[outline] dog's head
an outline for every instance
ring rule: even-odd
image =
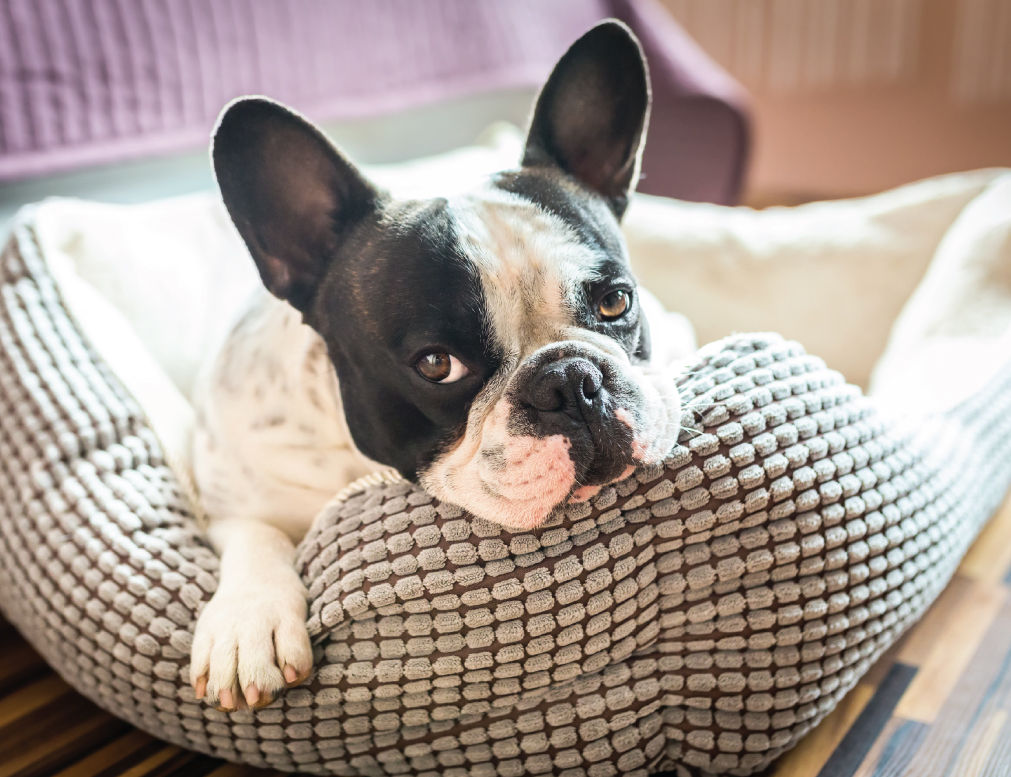
[[[482,190],[450,199],[396,201],[377,189],[308,121],[272,101],[254,97],[232,103],[224,112],[214,137],[213,160],[224,201],[269,290],[301,311],[305,321],[323,337],[336,370],[347,421],[356,445],[373,460],[390,464],[440,498],[514,529],[534,528],[561,502],[588,498],[603,485],[627,475],[637,462],[657,461],[674,445],[680,406],[671,381],[649,369],[650,339],[618,223],[637,179],[649,108],[648,76],[638,42],[620,22],[605,22],[588,31],[559,61],[537,100],[520,168],[495,175]]]

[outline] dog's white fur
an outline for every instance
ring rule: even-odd
[[[349,482],[380,467],[355,450],[342,411],[336,377],[320,337],[300,320],[299,312],[263,292],[233,330],[198,383],[194,467],[205,508],[211,519],[211,539],[222,558],[220,587],[197,621],[190,672],[195,687],[225,707],[264,704],[286,685],[306,677],[313,657],[305,629],[306,592],[292,566],[295,545],[324,504]],[[564,436],[540,438],[507,432],[512,381],[523,362],[547,349],[575,345],[610,365],[645,398],[640,407],[626,409],[620,419],[632,429],[636,459],[655,462],[673,447],[680,424],[679,404],[671,377],[670,328],[657,303],[639,291],[643,313],[649,317],[655,340],[668,341],[654,360],[659,369],[632,365],[623,349],[610,338],[573,325],[572,308],[592,263],[565,223],[519,196],[489,189],[450,203],[462,228],[461,242],[479,270],[493,331],[504,351],[503,366],[472,403],[463,438],[420,475],[421,484],[435,496],[514,529],[531,529],[564,499],[587,500],[600,488],[578,485]],[[491,466],[483,453],[494,450],[505,466]]]
[[[312,667],[312,654],[305,626],[307,593],[293,566],[295,546],[324,504],[345,485],[379,467],[355,449],[344,418],[336,378],[321,338],[302,322],[299,311],[261,290],[198,378],[195,394],[197,421],[194,437],[193,464],[202,503],[210,520],[209,537],[221,557],[219,588],[199,616],[191,653],[190,675],[197,692],[227,708],[268,702],[291,678],[304,679]]]

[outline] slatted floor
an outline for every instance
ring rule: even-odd
[[[771,770],[769,777],[1011,777],[1011,500],[1007,501],[970,550],[953,581],[925,617],[884,657],[820,726]],[[52,672],[10,626],[0,620],[0,777],[264,777],[278,773],[231,765],[169,746],[133,729],[88,703]]]

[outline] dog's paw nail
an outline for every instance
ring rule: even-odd
[[[283,671],[284,677],[288,684],[295,684],[298,680],[298,674],[294,667],[293,668],[290,664],[286,664]]]
[[[234,709],[235,703],[231,689],[224,689],[219,692],[219,700],[220,706],[226,710]]]
[[[260,699],[260,693],[258,688],[254,684],[250,684],[245,690],[244,696],[246,702],[249,707],[254,707]]]
[[[273,694],[260,693],[258,702],[256,704],[250,705],[250,709],[261,709],[271,704],[275,698]]]
[[[207,685],[207,676],[201,676],[196,682],[194,686],[195,698],[199,700],[205,697]]]

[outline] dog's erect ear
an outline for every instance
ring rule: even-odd
[[[529,130],[523,161],[524,166],[555,165],[606,198],[617,216],[624,214],[631,188],[637,183],[640,155],[649,113],[650,93],[647,67],[639,43],[629,28],[617,20],[607,20],[595,26],[574,43],[557,64],[538,98]]]
[[[379,193],[354,166],[339,153],[318,128],[293,111],[266,98],[252,97],[235,100],[224,109],[214,134],[212,150],[213,165],[223,199],[233,221],[248,248],[267,289],[305,313],[310,306],[318,284],[347,230],[378,206]]]

